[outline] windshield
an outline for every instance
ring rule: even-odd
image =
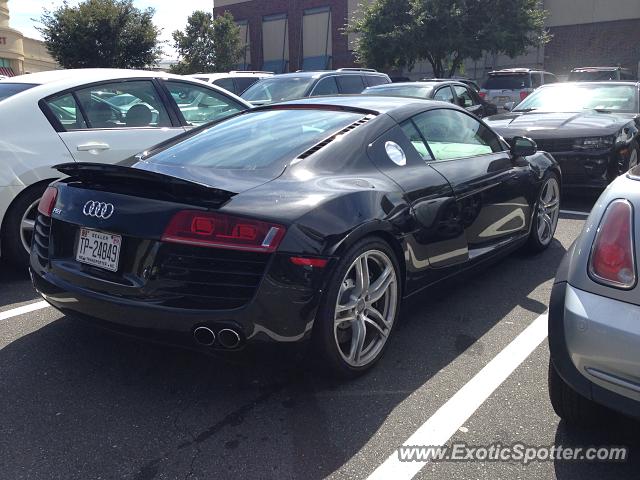
[[[287,163],[317,143],[363,117],[358,113],[310,109],[292,110],[268,110],[251,112],[228,119],[173,145],[149,158],[149,162],[170,165],[201,167],[216,169],[252,170],[272,169],[279,174]]]
[[[260,81],[247,89],[240,97],[250,102],[263,102],[267,103],[276,102],[294,99],[302,97],[313,82],[314,78],[307,76],[302,77],[276,77]]]
[[[568,112],[577,112],[585,110],[598,110],[634,113],[639,112],[638,99],[638,88],[633,85],[577,85],[566,84],[549,87],[544,87],[534,92],[516,107],[513,111],[527,111]]]
[[[0,101],[1,101],[23,91],[27,90],[36,86],[35,84],[14,83],[10,83],[0,82]]]
[[[524,88],[530,88],[531,86],[530,79],[528,74],[501,74],[499,75],[490,75],[486,81],[483,88],[486,90],[518,90]]]
[[[432,89],[432,86],[418,85],[399,85],[389,84],[383,86],[365,89],[364,94],[373,95],[403,96],[423,98],[428,98]]]

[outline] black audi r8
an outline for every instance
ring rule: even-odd
[[[510,112],[490,117],[485,121],[508,141],[515,136],[526,136],[536,141],[538,148],[551,153],[562,167],[564,187],[603,189],[614,179],[637,164],[640,153],[640,83],[634,82],[591,82],[551,84],[540,87]]]
[[[328,366],[347,377],[369,369],[380,357],[397,320],[401,300],[435,283],[524,246],[540,252],[550,244],[558,221],[561,175],[551,155],[537,151],[532,141],[521,137],[512,149],[480,120],[453,104],[391,97],[356,96],[308,99],[256,108],[186,134],[115,166],[87,163],[62,164],[56,168],[68,176],[49,187],[40,204],[31,257],[33,284],[46,300],[61,311],[141,336],[205,350],[238,349],[252,342],[296,342],[311,339]]]

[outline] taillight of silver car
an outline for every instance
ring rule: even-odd
[[[613,201],[608,205],[598,228],[589,259],[589,275],[595,282],[616,288],[625,289],[630,289],[635,286],[637,277],[635,261],[634,248],[633,207],[629,201],[622,199],[618,199]]]

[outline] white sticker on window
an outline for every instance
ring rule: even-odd
[[[403,150],[397,143],[391,141],[385,142],[385,149],[388,156],[393,162],[399,166],[406,166],[406,158],[405,154]]]

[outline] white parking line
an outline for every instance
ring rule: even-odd
[[[499,353],[478,373],[429,418],[403,445],[409,446],[443,446],[484,402],[540,344],[547,337],[547,314],[543,314],[535,320],[503,350]],[[368,477],[368,480],[408,480],[413,478],[428,462],[401,462],[396,451]]]
[[[16,316],[35,311],[51,306],[47,302],[43,301],[33,303],[29,304],[6,311],[0,312],[0,321],[8,319]]]
[[[561,209],[560,212],[562,214],[567,214],[585,217],[588,217],[590,213],[586,212],[571,210]]]

